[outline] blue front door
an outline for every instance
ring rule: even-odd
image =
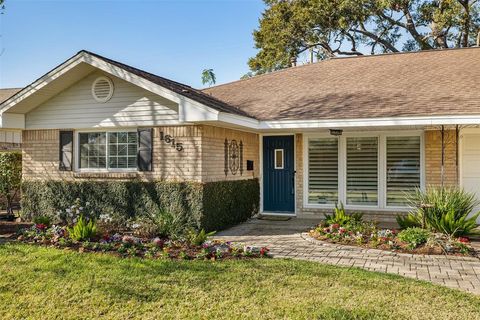
[[[263,138],[263,210],[266,212],[276,212],[293,213],[295,210],[294,206],[295,202],[294,185],[295,174],[294,165],[294,136],[267,136]]]

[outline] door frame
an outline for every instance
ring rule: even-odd
[[[297,216],[297,163],[296,158],[297,152],[296,133],[287,132],[289,133],[282,132],[284,133],[259,133],[259,162],[260,174],[259,178],[260,188],[260,206],[259,213],[263,215],[278,216],[276,215],[289,216],[293,217]],[[294,144],[293,149],[294,154],[293,157],[295,175],[294,182],[294,213],[282,213],[268,212],[264,212],[264,199],[263,176],[264,172],[263,171],[263,138],[270,136],[293,136],[293,140]]]

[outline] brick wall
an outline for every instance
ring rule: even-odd
[[[73,179],[73,172],[58,171],[59,163],[59,130],[29,130],[27,131],[23,131],[22,142],[22,174],[24,179],[43,179],[48,180]]]
[[[425,169],[426,185],[441,185],[442,175],[441,162],[442,164],[442,145],[441,130],[427,130],[425,133]],[[458,180],[457,179],[456,139],[456,134],[455,130],[445,130],[444,137],[444,146],[445,150],[444,157],[444,185],[456,185]]]
[[[230,180],[249,179],[259,177],[259,138],[258,134],[212,126],[203,126],[202,147],[202,156],[203,168],[202,177],[203,181],[213,181]],[[225,138],[230,143],[232,140],[236,140],[237,144],[243,143],[243,174],[238,170],[234,175],[230,169],[225,175]],[[254,171],[247,171],[247,160],[254,160]]]
[[[153,170],[149,172],[105,173],[66,172],[58,170],[59,146],[59,130],[28,130],[23,132],[23,179],[46,179],[56,180],[63,179],[67,180],[80,179],[126,179],[139,178],[143,180],[213,181],[245,179],[254,177],[258,177],[259,168],[258,135],[241,131],[210,126],[171,126],[167,127],[155,127],[153,131]],[[224,170],[224,142],[227,137],[229,141],[233,139],[244,143],[244,152],[243,175],[238,172],[235,176],[230,173],[226,176]],[[160,132],[173,137],[175,141],[183,144],[184,150],[180,152],[160,139]],[[255,160],[255,171],[246,170],[246,160]]]

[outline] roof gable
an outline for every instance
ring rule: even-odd
[[[18,92],[0,104],[0,113],[2,117],[2,123],[0,127],[7,127],[4,120],[15,115],[15,128],[21,120],[20,116],[29,112],[38,106],[52,98],[73,84],[80,79],[97,70],[102,71],[138,86],[179,104],[179,121],[217,121],[220,113],[226,113],[247,118],[247,114],[202,92],[185,85],[169,80],[86,51],[81,51],[77,54]]]

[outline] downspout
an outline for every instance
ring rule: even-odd
[[[455,142],[456,148],[456,184],[459,188],[460,185],[460,181],[459,160],[459,125],[456,125],[456,138]]]
[[[443,190],[444,184],[444,163],[445,153],[444,134],[444,125],[442,125],[441,128],[441,186]]]

